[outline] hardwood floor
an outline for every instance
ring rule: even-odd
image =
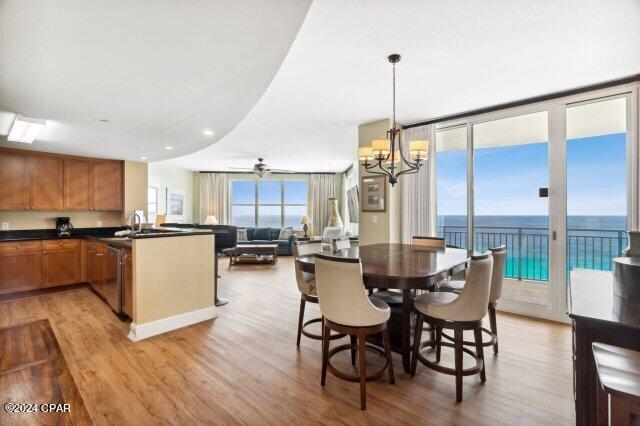
[[[296,347],[296,332],[299,298],[290,257],[281,257],[276,265],[241,265],[226,269],[227,262],[221,261],[220,293],[231,302],[219,309],[219,318],[136,343],[127,340],[128,324],[119,321],[102,301],[87,289],[0,303],[0,327],[42,319],[49,319],[73,377],[95,422],[99,424],[172,423],[317,423],[526,424],[574,424],[571,361],[571,339],[569,326],[498,313],[500,355],[495,357],[487,350],[487,382],[482,386],[477,375],[464,378],[464,402],[455,403],[455,384],[452,377],[436,373],[419,364],[415,379],[402,371],[400,357],[394,354],[396,385],[390,385],[386,376],[380,381],[367,383],[367,411],[359,410],[358,384],[346,382],[329,375],[324,390],[320,385],[321,363],[321,342],[303,338],[299,351]],[[317,307],[308,303],[307,318],[318,315]],[[443,349],[443,362],[452,361],[453,355]],[[347,353],[341,367],[350,366]]]

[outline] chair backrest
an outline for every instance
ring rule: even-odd
[[[456,301],[459,306],[464,312],[465,317],[464,321],[470,321],[481,320],[487,313],[491,283],[493,264],[492,254],[488,252],[478,256],[472,256],[468,273],[462,290]]]
[[[339,227],[325,227],[323,233],[322,238],[321,238],[323,243],[327,244],[331,244],[332,240],[335,238],[341,237],[343,234],[343,228]]]
[[[298,241],[296,245],[294,245],[294,258],[305,255],[319,253],[323,252],[323,246],[321,241]],[[294,260],[297,286],[300,291],[305,294],[309,294],[312,290],[312,286],[310,283],[314,278],[313,274],[308,273],[300,270],[297,261]]]
[[[444,249],[446,246],[444,238],[436,237],[432,237],[412,236],[412,245],[414,246],[430,248],[440,248]]]
[[[352,246],[348,237],[339,237],[341,238],[337,238],[333,239],[332,244],[332,248],[334,251],[348,249]]]
[[[220,252],[224,249],[234,247],[237,245],[237,227],[230,225],[198,225],[197,228],[202,229],[210,229],[214,231],[227,231],[227,233],[220,233],[215,235],[215,248],[216,252]]]
[[[493,258],[493,265],[491,281],[491,286],[489,300],[490,303],[495,302],[500,299],[503,285],[503,273],[507,252],[505,244],[494,248],[490,248]]]
[[[321,313],[328,320],[339,324],[351,326],[367,326],[383,323],[388,317],[387,312],[374,306],[369,299],[366,293],[362,276],[361,264],[359,258],[339,258],[317,253],[315,263],[316,287]]]

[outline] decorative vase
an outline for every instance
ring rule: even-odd
[[[342,228],[344,226],[338,210],[338,198],[330,198],[329,200],[331,204],[331,213],[327,227],[338,227]]]
[[[627,231],[628,237],[628,245],[622,252],[622,256],[629,257],[636,257],[640,256],[640,231]]]

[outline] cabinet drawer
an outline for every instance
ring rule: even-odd
[[[41,241],[16,241],[14,242],[4,242],[0,243],[0,256],[13,255],[18,255],[24,253],[28,253],[39,252],[41,249]]]
[[[59,240],[48,240],[42,241],[42,250],[68,249],[75,249],[79,248],[80,244],[80,240],[76,239],[61,239]]]

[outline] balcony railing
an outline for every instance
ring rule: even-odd
[[[549,261],[548,228],[504,227],[483,226],[474,228],[474,250],[481,252],[503,244],[507,247],[507,257],[504,269],[504,276],[510,278],[521,280],[528,280],[547,281]],[[567,272],[574,268],[583,268],[610,271],[611,267],[611,259],[618,257],[627,244],[626,230],[619,230],[567,229]],[[444,237],[447,244],[460,247],[467,247],[467,226],[438,226],[438,236]]]

